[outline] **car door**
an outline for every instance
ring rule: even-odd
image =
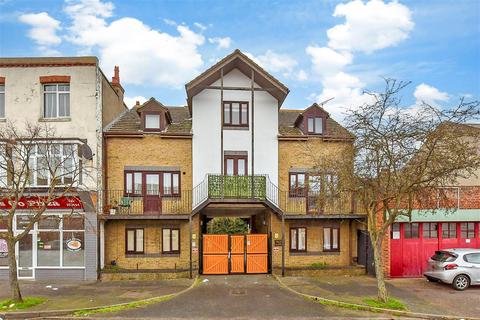
[[[480,253],[469,253],[471,254],[467,254],[464,256],[464,260],[466,263],[466,265],[472,278],[471,281],[472,284],[480,284]]]

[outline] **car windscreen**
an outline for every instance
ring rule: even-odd
[[[442,262],[450,262],[454,261],[457,257],[455,254],[445,251],[436,251],[434,255],[431,258],[432,260]]]

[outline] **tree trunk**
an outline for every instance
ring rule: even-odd
[[[382,254],[382,241],[378,239],[372,239],[373,248],[374,254],[375,270],[377,282],[377,290],[378,300],[386,303],[388,300],[388,294],[385,283]]]
[[[9,280],[11,296],[11,299],[16,302],[23,302],[23,300],[20,289],[18,280],[17,267],[17,263],[15,253],[15,242],[9,239],[7,242],[8,247],[9,267]]]

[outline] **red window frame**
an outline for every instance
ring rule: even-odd
[[[222,108],[223,116],[223,126],[226,127],[249,127],[249,103],[245,101],[224,101],[223,104],[223,110]],[[232,106],[235,102],[239,104],[239,124],[233,124],[232,117],[233,112],[232,114],[233,109]],[[228,120],[225,114],[225,108],[227,104],[228,106],[229,111],[229,115]],[[246,121],[244,124],[243,114],[242,109],[246,108]]]
[[[181,241],[180,232],[180,228],[175,228],[166,227],[162,228],[162,253],[169,254],[178,254],[180,253]],[[178,250],[172,250],[172,246],[173,242],[172,232],[173,230],[177,230],[178,232]],[[165,248],[163,240],[164,240],[164,236],[163,235],[166,230],[170,235],[169,240],[170,238],[170,244],[169,242],[170,248],[171,249],[166,251],[164,248]]]
[[[326,226],[324,226],[322,232],[322,247],[324,252],[340,252],[340,228],[335,226],[334,227]],[[329,235],[330,239],[329,248],[325,248],[325,242],[324,244],[325,238],[325,229],[330,229],[330,233]],[[337,235],[337,248],[333,248],[333,236],[335,232]]]
[[[292,227],[290,228],[289,239],[290,239],[289,244],[289,251],[292,252],[306,252],[307,250],[307,228],[305,227]],[[299,231],[300,229],[304,229],[305,239],[304,244],[305,242],[305,248],[303,249],[298,249],[299,237]],[[292,231],[296,230],[295,235],[295,248],[293,247],[292,236]]]
[[[463,222],[461,223],[460,224],[460,237],[463,239],[474,239],[475,237],[475,222]],[[464,232],[466,233],[466,236],[464,238]],[[466,228],[464,231],[464,225]],[[468,228],[471,227],[472,227],[472,229]]]
[[[434,239],[438,238],[439,234],[439,227],[437,222],[426,222],[422,223],[422,234],[423,238],[428,239]],[[436,236],[432,236],[435,234],[436,232]],[[433,227],[436,226],[436,229]]]
[[[448,222],[444,222],[443,224],[442,222],[442,238],[445,239],[453,239],[457,238],[457,232],[458,226],[457,228],[457,223]],[[446,237],[445,235],[445,230],[447,235]]]
[[[162,196],[167,197],[178,197],[181,193],[181,183],[180,172],[178,171],[162,171],[161,174],[162,174],[161,181],[162,184],[161,189]],[[171,178],[170,184],[172,191],[171,193],[166,193],[164,189],[164,183],[165,175],[166,173],[170,173],[170,180]],[[178,188],[177,192],[173,192],[173,186],[174,175],[178,176]]]

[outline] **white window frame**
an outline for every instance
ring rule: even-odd
[[[33,175],[32,179],[33,183],[29,183],[29,186],[34,187],[48,187],[51,183],[52,176],[48,171],[47,178],[47,184],[43,185],[37,184],[38,172],[38,162],[42,157],[38,152],[39,145],[45,145],[46,143],[39,142],[34,145],[30,152],[29,158],[32,160],[34,168],[33,168]],[[47,144],[47,146],[51,147],[55,145],[61,146],[60,147],[59,155],[61,159],[61,163],[64,164],[66,159],[70,158],[70,155],[64,155],[64,145],[71,145],[73,149],[72,152],[73,156],[72,160],[73,167],[77,169],[77,170],[81,170],[80,166],[80,162],[78,156],[78,149],[79,145],[74,141],[59,141]],[[65,178],[62,165],[61,170],[63,171],[59,173],[62,180]],[[75,182],[75,186],[79,185],[80,178]],[[52,152],[49,157],[53,157]],[[59,184],[59,186],[66,185],[64,184]],[[78,173],[80,176],[81,172]]]
[[[161,115],[159,114],[155,114],[151,113],[153,114],[145,114],[145,129],[159,130],[161,126],[160,121],[161,123]],[[149,123],[147,119],[150,117],[154,117],[156,118],[155,122],[154,120],[150,120],[153,122],[149,124],[153,124],[154,121],[156,125],[157,126],[150,126],[148,125]],[[156,121],[157,120],[159,121]]]
[[[7,187],[8,180],[7,177],[7,168],[0,166],[0,189],[6,187]],[[5,143],[0,143],[0,155],[0,161],[6,160],[6,145]],[[5,155],[1,155],[3,153],[5,153]],[[5,164],[2,165],[5,166]]]
[[[42,83],[43,99],[43,118],[50,119],[65,118],[69,118],[71,114],[70,93],[70,83],[44,83],[43,85]],[[46,113],[46,94],[53,94],[51,93],[55,93],[56,99],[56,116],[47,116]],[[68,114],[64,116],[60,116],[59,113],[60,104],[60,100],[59,98],[60,94],[68,94],[68,98],[69,110]],[[45,90],[45,86],[56,86],[56,90],[54,91],[47,91]],[[68,85],[69,90],[67,91],[61,91],[59,90],[59,86],[66,86],[64,85]]]

